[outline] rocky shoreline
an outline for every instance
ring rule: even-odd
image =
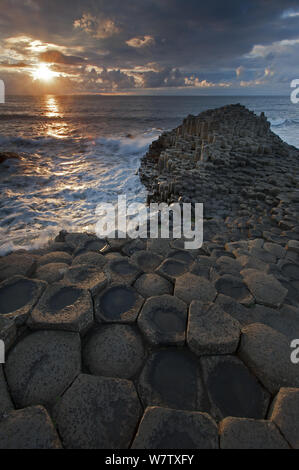
[[[101,240],[90,234],[61,232],[49,246],[34,252],[21,251],[0,258],[0,337],[6,344],[6,362],[0,370],[0,448],[73,448],[136,449],[299,448],[299,365],[291,361],[291,342],[299,337],[299,200],[298,187],[299,151],[282,142],[272,131],[264,115],[257,117],[239,104],[188,117],[180,127],[163,135],[153,144],[141,164],[140,177],[149,191],[149,202],[201,202],[205,203],[204,244],[200,250],[184,250],[184,240],[169,239]]]

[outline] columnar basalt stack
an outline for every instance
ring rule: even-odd
[[[241,105],[231,105],[219,109],[206,111],[197,116],[188,116],[180,126],[172,131],[162,134],[158,141],[154,142],[143,159],[140,170],[140,178],[149,191],[148,202],[202,202],[206,204],[206,217],[231,215],[235,213],[243,202],[247,207],[255,207],[254,213],[260,213],[270,209],[277,204],[276,198],[282,188],[290,193],[296,189],[299,151],[285,143],[270,130],[270,125],[263,112],[259,117]]]

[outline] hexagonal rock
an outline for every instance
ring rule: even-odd
[[[108,277],[111,282],[117,282],[121,283],[132,284],[138,277],[141,273],[137,266],[132,263],[129,258],[123,257],[117,257],[117,258],[110,260],[105,267],[105,271]]]
[[[264,249],[271,253],[278,258],[284,258],[286,254],[286,249],[279,245],[275,243],[266,242],[264,245]]]
[[[217,292],[213,284],[202,277],[197,276],[193,274],[188,273],[179,277],[176,281],[174,295],[178,297],[185,302],[189,304],[194,300],[199,300],[203,302],[212,302],[216,299]]]
[[[276,263],[277,258],[276,255],[275,255],[264,249],[260,248],[252,248],[250,252],[251,255],[265,263],[268,264]]]
[[[160,255],[164,257],[168,254],[171,249],[170,246],[170,241],[172,240],[161,238],[154,239],[152,238],[147,240],[147,250],[155,252]]]
[[[146,241],[142,239],[138,238],[129,242],[122,248],[122,252],[127,256],[132,256],[134,253],[142,251],[146,249]]]
[[[69,265],[64,263],[49,263],[51,264],[46,264],[41,266],[37,268],[35,275],[36,280],[37,279],[42,280],[50,284],[62,280],[65,274],[69,268]]]
[[[276,278],[272,275],[268,275],[259,271],[251,269],[248,269],[241,272],[245,282],[257,302],[272,307],[278,307],[282,304],[284,300],[287,295],[287,291]]]
[[[68,233],[64,235],[64,240],[69,247],[78,254],[84,251],[99,251],[105,247],[107,243],[105,241],[98,238],[96,236],[85,233],[77,233]]]
[[[189,266],[185,263],[177,259],[173,258],[169,258],[164,260],[160,267],[156,270],[156,272],[162,275],[170,281],[174,281],[180,276],[184,274],[189,271]]]
[[[2,281],[17,275],[22,276],[29,277],[34,273],[36,265],[36,259],[31,255],[25,252],[21,253],[17,252],[4,257],[0,258],[0,281]]]
[[[79,265],[70,268],[66,273],[64,277],[64,283],[71,285],[76,285],[81,288],[89,290],[93,296],[99,294],[106,286],[108,282],[107,277],[99,268],[93,266]]]
[[[98,238],[94,236],[89,235],[86,242],[83,241],[79,243],[74,251],[75,256],[81,255],[81,254],[89,252],[104,252],[108,247],[106,240],[103,240]]]
[[[212,408],[211,413],[218,421],[229,416],[259,419],[264,419],[267,412],[270,396],[262,387],[257,380],[239,359],[234,356],[212,356],[201,358],[200,362],[203,368],[204,378]]]
[[[17,330],[15,321],[11,319],[2,317],[0,315],[0,340],[4,341],[6,353],[8,351],[15,341],[17,334]]]
[[[254,303],[254,299],[244,282],[239,278],[228,274],[222,276],[215,282],[215,286],[219,294],[222,294],[226,296],[231,297],[243,305],[251,305]]]
[[[234,353],[238,347],[241,330],[241,326],[238,321],[224,311],[217,305],[211,303],[207,304],[197,301],[193,301],[190,306],[187,334],[187,343],[190,349],[197,355],[230,354]]]
[[[150,251],[142,250],[143,251],[138,251],[136,252],[132,255],[131,260],[135,265],[139,267],[139,269],[145,273],[150,273],[154,272],[156,268],[160,265],[163,260],[163,257],[154,252]]]
[[[297,240],[289,240],[286,248],[288,249],[286,250],[292,251],[298,254],[299,254],[299,241]]]
[[[142,306],[144,302],[144,298],[139,295],[134,288],[123,284],[118,285],[113,285],[104,291],[95,301],[95,311],[96,319],[100,322],[102,321],[111,323],[116,322],[131,323],[135,322]]]
[[[188,251],[187,250],[177,249],[173,249],[167,254],[167,258],[175,259],[185,263],[186,264],[190,267],[194,262],[195,260],[194,256]]]
[[[43,266],[49,264],[55,264],[60,263],[70,265],[72,262],[72,257],[70,254],[63,251],[58,251],[60,252],[52,252],[48,253],[41,257],[40,258],[38,262],[38,266]]]
[[[168,348],[153,353],[148,359],[140,377],[138,390],[141,398],[145,406],[159,406],[184,410],[207,411],[208,405],[204,391],[199,363],[193,355],[186,349],[176,349]]]
[[[148,273],[150,274],[145,274],[139,277],[135,283],[134,287],[140,295],[141,295],[145,298],[166,294],[173,294],[173,284],[163,277],[153,273]]]
[[[272,410],[269,417],[279,428],[283,435],[294,449],[299,449],[299,388],[282,388],[279,392],[272,406]]]
[[[212,279],[216,279],[221,276],[227,274],[229,274],[236,277],[240,276],[240,272],[242,268],[241,264],[235,259],[233,259],[228,256],[223,256],[219,258],[218,258],[212,271],[213,274]]]
[[[269,391],[273,394],[278,392],[281,387],[299,387],[299,382],[298,365],[293,364],[290,357],[292,351],[290,347],[290,341],[286,336],[263,324],[256,323],[245,327],[242,331],[240,346],[238,354],[241,358],[248,366]]]
[[[289,446],[276,427],[272,422],[263,420],[258,420],[239,418],[234,418],[230,417],[223,420],[220,424],[220,449],[248,450],[259,450],[263,449],[268,450],[285,449],[289,449]]]
[[[129,379],[135,376],[142,366],[146,355],[141,336],[134,327],[127,325],[104,325],[90,335],[84,348],[83,355],[84,362],[91,374],[101,376]]]
[[[137,433],[132,445],[132,449],[218,449],[218,429],[216,424],[212,418],[206,413],[194,412],[179,410],[175,410],[159,407],[148,407],[142,419]]]
[[[283,275],[284,276],[288,279],[294,281],[298,281],[299,279],[299,266],[297,263],[285,260],[280,260],[277,265]]]
[[[21,276],[16,276],[5,281],[0,284],[0,316],[5,318],[14,319],[18,325],[24,323],[32,309],[44,291],[47,285],[45,282],[36,280],[28,279]]]
[[[97,267],[97,268],[101,269],[106,265],[107,261],[106,257],[99,253],[95,252],[86,252],[82,254],[77,256],[73,259],[72,266],[84,265],[93,266]]]
[[[185,341],[187,321],[187,305],[178,298],[168,295],[161,296],[153,297],[147,300],[142,309],[138,319],[138,326],[150,342],[155,345],[184,345]]]
[[[252,315],[251,317],[252,308],[248,308],[234,300],[233,298],[220,294],[216,298],[215,304],[220,306],[223,310],[234,318],[243,326],[245,326],[252,323]]]
[[[30,450],[33,449],[61,449],[62,447],[59,438],[52,422],[45,408],[40,406],[9,412],[0,423],[0,449]]]
[[[2,415],[6,412],[14,409],[14,407],[7,387],[7,383],[5,378],[4,375],[2,366],[0,363],[0,420],[1,422]]]
[[[57,399],[69,386],[80,372],[81,368],[81,346],[79,334],[57,331],[40,331],[30,334],[23,339],[9,352],[5,368],[5,372],[8,384],[13,400],[18,407],[23,407],[40,404],[47,406],[53,404]]]
[[[133,383],[127,380],[80,375],[66,392],[56,408],[55,415],[59,432],[65,447],[69,449],[125,449],[129,447],[142,412],[141,406]]]
[[[60,283],[51,285],[47,288],[37,305],[34,309],[28,321],[30,327],[36,329],[50,329],[71,331],[85,333],[93,323],[93,304],[91,295],[89,291],[85,289],[81,289],[75,286],[70,286]]]

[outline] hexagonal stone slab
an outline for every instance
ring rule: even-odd
[[[167,239],[157,238],[159,239],[148,239],[147,242],[147,250],[155,252],[160,255],[164,257],[169,253],[170,249],[170,241],[171,240]]]
[[[169,258],[164,260],[160,267],[156,270],[156,272],[162,275],[170,281],[175,282],[176,279],[180,276],[188,272],[189,268],[188,264],[185,263],[175,258]]]
[[[287,291],[273,275],[268,275],[262,272],[252,269],[248,269],[241,272],[245,282],[255,299],[257,303],[263,304],[272,307],[277,307],[281,306],[284,300],[287,295]]]
[[[102,270],[102,268],[106,265],[107,261],[106,257],[99,253],[95,252],[84,252],[83,254],[76,256],[73,260],[72,266],[76,266],[81,265],[94,266]]]
[[[16,339],[17,334],[17,330],[15,321],[11,319],[2,317],[0,316],[0,340],[4,341],[6,353],[14,343]]]
[[[227,274],[218,278],[216,282],[215,281],[215,286],[219,294],[222,294],[226,296],[231,297],[243,305],[247,305],[248,306],[254,304],[254,299],[250,292],[245,284],[242,279],[237,277]]]
[[[2,365],[0,365],[0,420],[1,422],[2,415],[6,412],[14,409],[14,407],[7,387],[7,383],[5,378],[4,375]]]
[[[74,251],[75,256],[81,255],[81,254],[89,252],[101,252],[105,251],[108,247],[106,240],[104,240],[100,239],[95,236],[89,235],[87,238],[86,242],[83,241],[78,243]],[[69,239],[68,237],[67,243],[69,243]],[[70,244],[73,245],[73,243]]]
[[[270,414],[270,418],[278,427],[283,435],[294,449],[299,449],[299,388],[282,388],[279,392],[272,406],[272,410]]]
[[[136,321],[141,308],[144,302],[144,298],[139,295],[136,290],[129,286],[125,285],[113,285],[98,297],[96,298],[95,305],[95,313],[97,320],[111,323],[116,322],[132,323]]]
[[[89,371],[93,375],[129,379],[135,376],[141,368],[145,359],[146,353],[143,344],[141,336],[135,327],[127,325],[104,325],[90,335],[84,348],[83,355],[84,362]]]
[[[264,419],[267,411],[270,397],[268,393],[264,390],[257,380],[239,359],[233,356],[213,356],[200,358],[201,363],[203,370],[205,382],[212,407],[210,412],[218,421],[229,416],[259,419]]]
[[[108,282],[106,274],[94,266],[78,265],[70,268],[65,274],[64,279],[64,283],[84,289],[89,290],[93,296],[97,295],[106,287]]]
[[[299,279],[299,266],[297,263],[285,260],[280,260],[278,264],[278,266],[282,274],[288,279],[292,281],[298,281]]]
[[[110,281],[114,283],[121,283],[132,284],[138,277],[141,273],[137,266],[134,265],[128,258],[124,257],[117,257],[117,258],[110,260],[105,267],[105,271]]]
[[[186,264],[190,267],[193,263],[195,260],[194,256],[192,255],[190,251],[179,249],[173,249],[168,253],[167,258],[172,258],[180,261],[185,263]]]
[[[9,353],[5,367],[5,372],[8,384],[13,400],[18,407],[23,407],[40,404],[47,406],[52,405],[73,381],[80,372],[81,368],[81,347],[79,334],[56,331],[41,331],[32,333],[20,341]]]
[[[140,295],[141,295],[145,298],[166,294],[173,294],[173,284],[166,279],[158,275],[159,274],[150,273],[148,274],[144,274],[138,278],[134,285],[134,287]]]
[[[189,347],[194,353],[198,355],[231,354],[235,352],[238,346],[241,332],[241,326],[238,321],[224,311],[217,305],[211,303],[207,304],[197,301],[193,301],[190,306],[189,313],[189,317],[187,335],[187,342]]]
[[[167,348],[154,353],[149,357],[140,377],[139,386],[139,394],[145,406],[160,406],[184,410],[206,411],[208,407],[203,387],[201,370],[198,362],[192,354],[186,349],[177,349]]]
[[[142,250],[143,251],[138,251],[133,254],[131,258],[132,262],[138,266],[140,270],[144,272],[145,273],[150,273],[154,272],[156,268],[160,265],[163,259],[163,257],[154,252],[150,251]]]
[[[33,311],[28,322],[31,328],[38,329],[50,329],[71,331],[78,332],[86,332],[93,323],[93,304],[91,295],[89,291],[85,289],[81,289],[75,286],[69,286],[61,283],[57,283],[48,287]]]
[[[4,257],[0,258],[0,281],[8,279],[17,275],[26,277],[30,277],[34,273],[36,266],[36,261],[35,257],[25,252],[20,253],[14,253]]]
[[[125,449],[129,447],[142,412],[141,406],[134,386],[132,382],[125,380],[84,375],[80,375],[66,392],[57,406],[55,414],[59,432],[65,447],[69,449]]]
[[[286,248],[290,251],[292,251],[298,254],[299,254],[299,241],[297,240],[289,240]]]
[[[39,266],[43,266],[49,264],[55,264],[60,263],[70,265],[72,262],[72,257],[69,253],[62,251],[58,251],[60,252],[51,252],[46,254],[39,259],[38,264]]]
[[[46,264],[41,266],[37,268],[35,275],[36,280],[37,279],[42,280],[50,284],[61,281],[69,268],[69,265],[64,263],[49,263],[51,264]]]
[[[223,256],[217,259],[212,271],[212,278],[216,280],[217,278],[223,276],[221,275],[229,274],[236,277],[240,276],[240,272],[242,268],[241,264],[235,259],[232,258],[228,256]]]
[[[252,323],[252,318],[251,313],[253,309],[252,308],[248,308],[234,300],[233,298],[220,294],[216,298],[215,304],[220,306],[223,310],[234,318],[243,326],[245,326]]]
[[[289,449],[289,446],[275,425],[271,422],[263,420],[258,420],[239,418],[228,417],[220,423],[220,449],[248,450],[268,450]]]
[[[59,438],[52,422],[45,408],[37,406],[10,412],[5,417],[0,423],[0,449],[12,450],[51,449],[61,449],[62,447]]]
[[[218,449],[218,429],[216,423],[209,415],[205,413],[175,410],[159,407],[149,407],[146,410],[141,422],[136,436],[132,445],[132,449]]]
[[[185,341],[187,321],[187,306],[184,302],[177,298],[169,295],[163,295],[150,298],[147,300],[142,309],[138,319],[138,325],[142,332],[153,345],[184,345]]]
[[[290,357],[292,352],[289,339],[284,335],[265,325],[257,323],[248,326],[243,329],[241,339],[239,351],[239,355],[265,387],[273,394],[278,392],[281,387],[299,387],[299,382],[298,365],[293,364]]]
[[[179,277],[176,281],[174,295],[178,297],[189,305],[193,300],[199,300],[205,303],[209,302],[213,302],[216,298],[217,292],[213,284],[206,279],[202,277],[197,276],[193,274],[188,273]]]
[[[0,315],[5,318],[14,319],[18,325],[24,323],[27,319],[29,314],[47,286],[47,284],[42,281],[28,279],[21,276],[16,276],[0,284]]]

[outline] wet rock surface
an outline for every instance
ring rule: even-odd
[[[151,147],[141,164],[140,177],[149,191],[148,202],[204,202],[204,243],[200,249],[187,250],[184,239],[99,239],[93,234],[61,232],[48,246],[34,252],[20,251],[0,258],[0,339],[6,343],[6,362],[0,375],[0,446],[23,448],[104,448],[108,449],[137,448],[203,449],[220,447],[227,448],[299,448],[298,420],[299,365],[291,362],[291,341],[299,337],[299,204],[298,189],[299,151],[287,145],[272,133],[264,115],[257,116],[238,105],[207,111],[197,117],[189,116],[179,128],[164,134]]]
[[[218,430],[216,424],[209,415],[204,413],[176,410],[158,407],[150,407],[146,409],[132,446],[133,449],[218,449]]]

